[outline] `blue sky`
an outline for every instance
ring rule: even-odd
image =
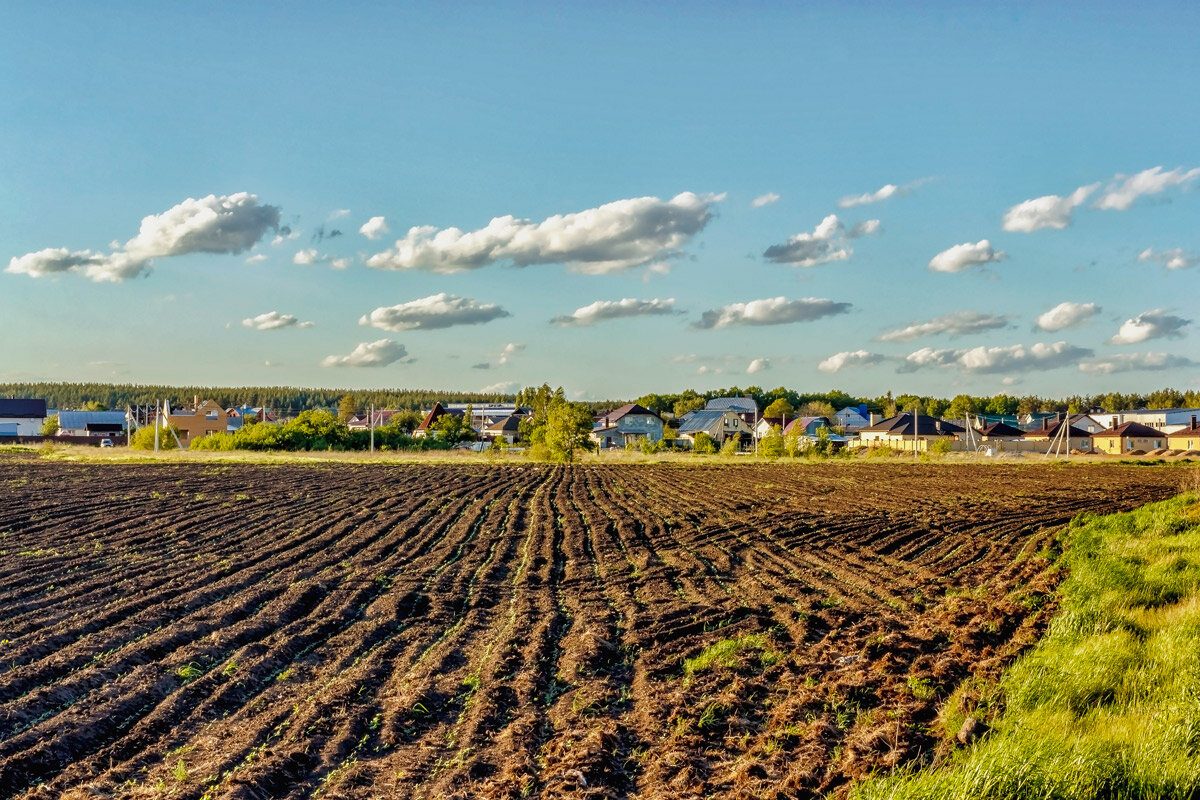
[[[585,399],[751,384],[805,391],[1064,394],[1200,386],[1196,328],[1200,323],[1200,5],[1181,3],[1123,4],[702,4],[424,4],[381,8],[371,4],[26,4],[7,7],[0,86],[0,334],[7,346],[0,379],[509,390],[546,381]]]

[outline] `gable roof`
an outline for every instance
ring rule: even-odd
[[[111,424],[124,426],[126,419],[126,414],[122,411],[59,411],[59,418],[60,430],[66,430],[85,429],[89,426]]]
[[[979,435],[989,437],[1020,437],[1024,435],[1025,431],[1002,422],[996,422],[975,430]]]
[[[22,399],[0,399],[0,417],[11,418],[46,418],[47,405],[45,399],[36,399],[24,398]]]
[[[447,410],[438,400],[415,431],[427,431],[441,417],[448,414],[461,417],[466,412],[462,409]]]
[[[1053,438],[1057,437],[1063,424],[1063,420],[1059,420],[1042,428],[1036,428],[1023,433],[1023,437],[1031,439],[1042,438]],[[1072,438],[1089,438],[1093,435],[1087,431],[1070,424],[1066,435]]]
[[[739,397],[725,397],[723,398],[715,398],[707,401],[705,410],[732,410],[744,413],[757,413],[758,410],[756,402],[751,398]]]
[[[484,430],[488,432],[499,433],[515,433],[519,432],[519,422],[524,419],[524,415],[512,414],[487,426]]]
[[[1197,426],[1181,429],[1172,433],[1168,434],[1168,438],[1200,438],[1200,425]]]
[[[606,420],[614,422],[628,415],[646,415],[660,418],[657,413],[636,403],[630,403],[598,416],[597,420]]]
[[[1094,438],[1142,438],[1165,437],[1164,432],[1135,421],[1129,421],[1112,428],[1090,435]]]
[[[903,412],[864,429],[859,433],[886,433],[896,436],[914,436],[913,412]],[[926,436],[951,435],[965,431],[962,427],[954,423],[934,418],[926,415],[918,414],[916,426],[917,435]]]
[[[707,431],[723,419],[729,409],[706,409],[693,412],[682,422],[679,431],[680,435],[692,433]]]

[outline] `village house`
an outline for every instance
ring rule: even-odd
[[[652,442],[662,441],[664,424],[659,414],[636,403],[629,403],[595,418],[595,426],[590,436],[601,448],[622,447],[645,440]]]
[[[179,431],[180,444],[186,449],[196,439],[228,431],[228,413],[213,400],[199,401],[197,396],[191,408],[171,409],[169,402],[163,406],[163,422],[174,427]]]
[[[737,437],[740,446],[744,446],[753,439],[753,428],[745,422],[737,411],[729,408],[716,408],[690,412],[680,418],[679,437],[694,444],[696,435],[702,432],[714,439],[719,446],[731,437]]]
[[[870,426],[871,423],[866,405],[861,405],[857,407],[847,407],[842,409],[835,414],[835,424],[848,432],[857,431]]]
[[[525,414],[510,414],[505,418],[497,420],[483,429],[481,434],[484,442],[493,442],[499,439],[509,444],[516,444],[521,441],[521,420],[525,419]]]
[[[1117,424],[1117,417],[1113,416],[1111,427],[1092,436],[1093,451],[1119,455],[1135,451],[1145,452],[1166,447],[1166,434],[1141,423],[1133,421]]]
[[[41,399],[0,399],[0,436],[32,436],[39,435],[47,414],[46,400]]]
[[[1193,415],[1200,414],[1200,409],[1190,408],[1179,409],[1140,409],[1115,412],[1116,423],[1110,424],[1108,428],[1115,428],[1118,424],[1132,421],[1137,422],[1163,433],[1170,433],[1187,428]]]
[[[465,417],[465,408],[448,408],[439,401],[434,404],[421,423],[413,432],[413,438],[421,438],[431,435],[436,435],[438,420],[447,415],[461,418]]]
[[[1197,424],[1198,418],[1197,414],[1191,414],[1189,427],[1183,428],[1167,434],[1168,446],[1173,449],[1184,450],[1200,450],[1200,428]]]
[[[58,436],[109,438],[122,435],[126,428],[127,422],[126,411],[60,411]]]
[[[1068,425],[1065,431],[1063,430],[1064,420],[1054,421],[1048,418],[1042,418],[1040,427],[1024,432],[1022,438],[1024,442],[1047,444],[1062,441],[1064,445],[1070,449],[1077,449],[1089,452],[1092,448],[1092,435],[1088,431],[1073,424]]]
[[[954,423],[911,412],[903,412],[859,431],[859,441],[862,446],[871,447],[881,446],[899,450],[918,451],[927,450],[933,441],[956,441],[959,434],[964,433],[964,428]]]

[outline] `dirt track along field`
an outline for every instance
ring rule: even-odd
[[[385,797],[803,797],[844,787],[854,777],[929,754],[938,705],[969,675],[992,673],[1039,634],[1052,581],[1043,552],[1074,513],[1128,509],[1178,492],[1179,471],[1165,468],[878,464],[685,466],[424,466],[147,464],[117,465],[0,461],[0,797],[354,798]]]

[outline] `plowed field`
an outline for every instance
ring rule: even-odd
[[[873,769],[929,756],[938,707],[965,678],[994,671],[1039,635],[1053,579],[1043,555],[1059,527],[1081,510],[1123,510],[1176,493],[1179,472],[1158,468],[925,465],[721,466],[108,465],[5,461],[0,473],[0,797],[355,798],[382,797],[805,797],[837,789]]]

